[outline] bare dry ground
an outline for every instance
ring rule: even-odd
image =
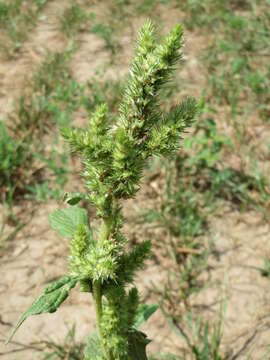
[[[270,359],[270,355],[265,355],[269,343],[270,329],[270,305],[269,279],[263,276],[255,269],[263,267],[264,256],[269,255],[269,224],[254,211],[243,213],[225,207],[219,211],[220,215],[211,217],[209,236],[214,243],[215,252],[209,258],[209,271],[201,276],[208,279],[206,287],[194,298],[194,306],[205,305],[204,316],[212,318],[219,312],[219,300],[225,296],[227,305],[224,323],[224,336],[222,342],[222,348],[229,359],[247,359],[248,355],[255,360]],[[2,254],[0,260],[0,331],[1,341],[7,336],[18,317],[40,293],[46,284],[64,273],[67,267],[68,243],[51,230],[49,224],[49,213],[62,205],[54,200],[39,204],[33,208],[32,202],[23,200],[15,206],[15,212],[29,214],[27,224],[9,244]],[[0,116],[4,121],[13,110],[16,99],[25,83],[48,50],[52,51],[64,49],[68,45],[68,41],[59,30],[58,25],[59,16],[70,3],[66,1],[49,1],[40,15],[40,19],[16,57],[12,59],[0,61]],[[4,360],[19,360],[38,359],[41,355],[35,349],[42,340],[49,339],[62,343],[71,324],[76,324],[76,339],[81,342],[94,328],[94,313],[90,296],[74,290],[58,312],[28,319],[16,336],[13,343],[7,346],[0,342],[0,357]],[[131,57],[135,33],[145,17],[140,15],[129,24],[128,29],[119,39],[120,47],[113,63],[110,63],[110,51],[106,48],[102,39],[93,33],[85,32],[79,33],[76,39],[77,48],[71,59],[70,68],[75,79],[83,84],[105,65],[105,79],[121,79],[127,72]],[[167,271],[171,265],[162,252],[162,232],[157,229],[155,234],[145,225],[137,224],[135,220],[137,210],[154,207],[159,200],[159,192],[164,190],[161,179],[146,180],[136,200],[129,201],[124,208],[127,220],[125,231],[133,241],[152,236],[157,259],[149,261],[147,269],[140,273],[136,281],[145,302],[160,302],[159,298],[152,290],[154,284],[158,287],[167,282]],[[198,98],[206,82],[207,75],[200,58],[201,51],[206,47],[210,37],[197,31],[185,31],[184,61],[181,76],[183,89],[180,96],[192,95]],[[168,351],[173,352],[185,345],[183,339],[173,331],[168,322],[161,312],[157,312],[143,329],[153,340],[148,349],[155,354]],[[160,10],[164,32],[177,22],[182,21],[183,13],[173,8],[162,6]],[[97,14],[102,13],[108,2],[101,3],[88,1],[82,4]],[[74,122],[80,124],[86,120],[83,111],[77,111],[74,117]],[[74,175],[68,180],[67,189],[71,188],[74,181]]]

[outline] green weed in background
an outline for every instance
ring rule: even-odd
[[[91,79],[87,82],[87,95],[84,100],[84,105],[88,112],[92,112],[97,105],[100,105],[106,101],[109,109],[113,117],[117,113],[117,109],[120,101],[124,83],[125,82],[117,80],[109,79],[105,79],[103,73],[97,73],[96,76]]]
[[[20,144],[19,151],[16,151],[17,157],[21,156],[22,160],[15,159],[13,164],[9,161],[4,163],[6,167],[10,169],[9,180],[6,175],[2,182],[1,187],[6,186],[3,181],[24,181],[20,186],[16,186],[17,190],[24,194],[29,190],[33,189],[33,185],[38,190],[38,183],[42,178],[40,169],[37,173],[33,160],[39,158],[40,168],[41,169],[48,165],[46,157],[53,162],[56,156],[52,152],[48,155],[44,155],[47,151],[40,140],[36,141],[36,137],[40,137],[56,124],[63,126],[70,122],[72,112],[76,110],[80,104],[83,90],[81,86],[72,79],[68,70],[68,61],[70,57],[69,53],[57,53],[53,54],[49,54],[41,66],[34,75],[32,82],[27,90],[19,98],[11,131],[14,135],[14,142]],[[13,153],[16,148],[14,145],[7,147],[7,143],[10,138],[3,135],[1,142],[2,147],[11,152],[10,157],[14,157]],[[60,169],[66,173],[64,169],[67,160],[65,160],[62,167],[57,164],[52,170],[58,183],[61,176],[59,174]],[[23,172],[20,177],[15,171],[15,167],[17,172]],[[63,186],[63,182],[58,184]]]
[[[169,318],[170,323],[173,329],[179,336],[183,337],[187,345],[189,350],[193,356],[194,360],[224,360],[228,358],[223,355],[221,349],[220,350],[223,333],[224,318],[226,310],[226,303],[227,302],[223,301],[220,306],[220,312],[218,322],[210,326],[208,319],[204,322],[201,316],[195,317],[193,312],[189,312],[182,323],[183,324],[178,323],[176,326],[173,318]],[[186,359],[187,354],[185,354],[183,359]]]
[[[12,197],[16,190],[18,186],[18,182],[22,182],[24,177],[28,177],[23,172],[25,162],[29,161],[30,154],[28,152],[25,144],[22,143],[14,137],[11,136],[6,128],[4,123],[0,120],[0,186],[2,189],[2,195],[6,198],[8,202],[11,201]]]
[[[51,151],[45,156],[41,153],[36,153],[35,156],[46,170],[46,174],[42,177],[40,183],[37,178],[35,183],[26,186],[27,193],[24,198],[34,200],[38,202],[45,202],[49,199],[54,199],[59,200],[61,197],[63,192],[62,190],[67,181],[68,173],[70,172],[69,163],[68,165],[69,156],[65,153],[61,153],[57,151]]]
[[[267,120],[269,116],[269,109],[268,105],[269,101],[269,67],[267,66],[258,68],[258,58],[265,55],[259,53],[264,51],[269,47],[266,43],[267,35],[263,31],[263,27],[261,18],[255,19],[250,16],[246,18],[242,16],[233,15],[224,17],[223,22],[223,27],[229,29],[225,33],[217,34],[212,46],[210,46],[205,59],[206,65],[210,72],[209,83],[216,100],[221,105],[228,104],[231,109],[231,114],[236,116],[258,110],[263,120]],[[250,98],[250,104],[246,105],[245,98]],[[268,19],[268,29],[270,29],[270,19]]]
[[[91,29],[91,32],[96,35],[103,39],[106,46],[110,51],[113,57],[114,54],[115,56],[117,46],[117,42],[115,38],[113,37],[114,33],[113,29],[108,25],[106,24],[97,22]]]
[[[144,15],[148,14],[148,15],[152,12],[154,7],[157,2],[154,0],[144,0],[146,1],[138,2],[137,9],[136,9],[138,14],[144,14]]]
[[[185,11],[185,17],[186,25],[193,30],[197,27],[203,27],[206,35],[208,31],[213,32],[214,36],[205,54],[205,64],[209,73],[209,85],[211,102],[221,105],[225,104],[230,106],[232,116],[241,115],[258,109],[263,120],[269,119],[269,67],[266,60],[267,54],[269,51],[269,44],[268,39],[270,27],[270,20],[268,6],[265,1],[243,1],[239,2],[231,1],[223,1],[209,0],[202,2],[195,0],[188,0],[177,4]],[[245,103],[248,96],[249,104]]]
[[[47,131],[52,125],[57,123],[60,118],[60,122],[68,123],[71,120],[69,114],[78,107],[78,98],[81,92],[81,88],[72,78],[68,66],[72,52],[71,50],[61,53],[49,53],[45,58],[41,65],[34,74],[33,78],[29,85],[19,98],[16,110],[17,118],[15,124],[16,132],[21,131],[24,137],[31,136],[36,132],[41,134]],[[62,114],[59,113],[61,109]]]
[[[192,140],[188,139],[184,142],[184,148],[188,151],[194,150],[194,157],[189,157],[183,152],[176,161],[176,165],[183,177],[189,178],[193,190],[204,194],[206,200],[205,203],[214,204],[216,199],[223,199],[231,202],[231,204],[240,208],[257,207],[263,204],[268,195],[267,182],[262,176],[256,176],[252,174],[248,174],[244,172],[225,165],[223,161],[224,151],[232,151],[233,147],[230,138],[219,134],[216,127],[215,121],[211,118],[206,118],[206,120],[197,123],[194,136]]]
[[[43,360],[80,360],[83,358],[83,354],[85,346],[86,345],[80,342],[76,342],[75,338],[75,334],[76,330],[75,326],[72,326],[68,332],[62,344],[57,343],[53,341],[44,341],[42,345],[45,345],[45,349],[41,358]]]
[[[110,24],[106,24],[98,20],[96,16],[93,12],[87,12],[77,1],[73,1],[71,6],[65,10],[61,18],[60,25],[60,30],[68,37],[73,37],[79,33],[83,31],[90,32],[101,38],[104,42],[106,48],[110,51],[112,56],[114,56],[119,45],[117,39],[114,35],[114,30]]]
[[[23,227],[23,223],[16,218],[12,210],[14,203],[14,198],[18,192],[22,190],[29,176],[25,163],[30,162],[31,160],[31,155],[27,146],[14,137],[10,135],[4,123],[0,120],[0,182],[1,196],[0,200],[2,205],[1,217],[0,222],[1,222],[0,229],[0,249],[5,246],[5,241],[11,238]],[[14,228],[7,233],[9,234],[4,233],[7,224],[11,225]]]
[[[89,13],[89,14],[83,9],[77,1],[72,1],[72,2],[71,6],[66,9],[63,14],[60,21],[60,29],[66,36],[70,37],[78,34],[78,32],[85,31],[91,26],[91,23],[95,17],[93,13]]]
[[[270,277],[270,261],[267,257],[264,262],[264,267],[261,269],[260,269],[262,276],[269,277]]]
[[[220,19],[226,14],[232,14],[238,10],[250,10],[251,6],[249,0],[241,0],[236,2],[232,0],[206,0],[202,2],[198,0],[187,0],[181,1],[177,0],[173,3],[186,13],[185,14],[184,23],[188,28],[192,30],[198,27],[203,27],[213,29],[220,30]]]
[[[2,34],[0,41],[0,50],[5,54],[10,57],[14,55],[20,48],[27,37],[30,31],[36,23],[39,14],[44,7],[50,0],[30,0],[26,1],[22,0],[12,0],[8,2],[6,1],[0,1],[0,27]]]

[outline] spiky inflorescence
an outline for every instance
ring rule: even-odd
[[[64,137],[70,144],[73,151],[78,152],[82,155],[84,167],[84,174],[86,185],[89,191],[89,199],[96,207],[99,215],[103,217],[109,215],[112,198],[116,199],[132,197],[139,188],[142,172],[146,159],[154,154],[159,155],[167,154],[178,148],[180,135],[192,122],[196,109],[196,105],[194,99],[188,99],[174,108],[167,114],[162,114],[158,106],[159,94],[163,84],[169,80],[175,66],[181,55],[180,51],[183,33],[181,25],[177,25],[164,40],[162,44],[156,44],[155,31],[151,22],[147,21],[139,33],[136,50],[136,55],[132,64],[130,74],[119,110],[120,115],[116,124],[109,124],[106,104],[98,106],[89,121],[89,125],[86,130],[78,129],[64,129],[62,133]]]
[[[110,359],[125,360],[129,358],[129,332],[134,325],[136,311],[139,301],[137,289],[133,288],[127,293],[125,286],[133,281],[136,271],[142,267],[150,252],[150,242],[142,242],[128,251],[125,248],[126,240],[122,232],[122,217],[119,203],[121,199],[133,197],[139,189],[143,168],[147,159],[153,155],[167,155],[179,148],[181,135],[191,124],[196,112],[196,102],[192,99],[187,99],[163,115],[159,107],[159,94],[163,84],[170,79],[176,63],[180,59],[183,33],[181,25],[177,25],[165,38],[161,44],[156,43],[155,30],[151,22],[147,21],[142,28],[138,37],[135,56],[119,110],[119,118],[115,124],[110,124],[106,105],[98,106],[90,117],[87,129],[64,129],[61,134],[70,143],[71,149],[81,155],[84,169],[83,174],[88,192],[88,199],[96,207],[98,216],[102,218],[103,222],[95,240],[89,241],[86,229],[79,227],[72,238],[70,262],[72,273],[80,278],[82,288],[93,292],[96,306],[100,319],[100,335],[106,356]],[[102,300],[97,301],[101,294]]]
[[[104,305],[101,327],[102,327],[103,337],[104,342],[113,359],[116,360],[127,360],[129,349],[128,343],[129,333],[135,321],[135,318],[139,302],[138,292],[136,288],[131,288],[127,294],[123,288],[118,286],[111,289],[109,293],[107,294],[108,300]]]

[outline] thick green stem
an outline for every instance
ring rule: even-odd
[[[99,281],[95,281],[93,284],[93,293],[94,303],[96,315],[97,326],[99,338],[101,343],[104,355],[105,356],[107,360],[113,360],[106,348],[105,344],[104,344],[101,326],[102,316],[102,300],[101,289],[101,285]]]
[[[104,355],[107,360],[113,360],[113,358],[109,350],[108,351],[104,342],[101,325],[102,317],[102,296],[101,285],[100,281],[95,281],[93,284],[93,296],[96,315],[96,317],[98,333],[103,352]],[[98,242],[102,242],[102,240],[109,238],[111,229],[111,221],[109,220],[105,221],[105,219],[103,223],[101,226],[100,239],[99,237]]]

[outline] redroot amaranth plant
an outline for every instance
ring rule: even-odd
[[[181,56],[180,50],[182,43],[182,28],[179,24],[173,29],[160,45],[156,44],[155,30],[151,22],[147,21],[139,32],[135,56],[119,110],[119,118],[115,124],[111,124],[106,105],[98,106],[90,118],[87,129],[63,129],[62,134],[73,150],[81,156],[84,170],[83,172],[87,193],[66,194],[66,202],[72,206],[63,210],[56,210],[51,216],[52,228],[58,230],[61,235],[71,237],[69,263],[70,273],[48,286],[43,293],[21,317],[10,338],[28,316],[46,312],[54,312],[68,296],[70,290],[79,282],[82,291],[92,293],[96,313],[98,334],[90,339],[91,345],[85,355],[85,359],[102,359],[111,360],[146,359],[145,347],[149,341],[138,328],[153,312],[157,308],[140,304],[137,287],[126,286],[133,283],[135,272],[142,267],[150,252],[150,241],[144,241],[127,251],[127,240],[122,232],[122,218],[120,200],[134,197],[139,188],[145,162],[153,155],[167,155],[179,148],[180,135],[192,123],[196,110],[195,100],[189,98],[165,114],[161,113],[158,104],[160,90],[165,82],[169,80],[175,65]],[[99,229],[93,233],[85,210],[76,206],[81,199],[86,199],[96,208],[97,216],[102,220]]]

